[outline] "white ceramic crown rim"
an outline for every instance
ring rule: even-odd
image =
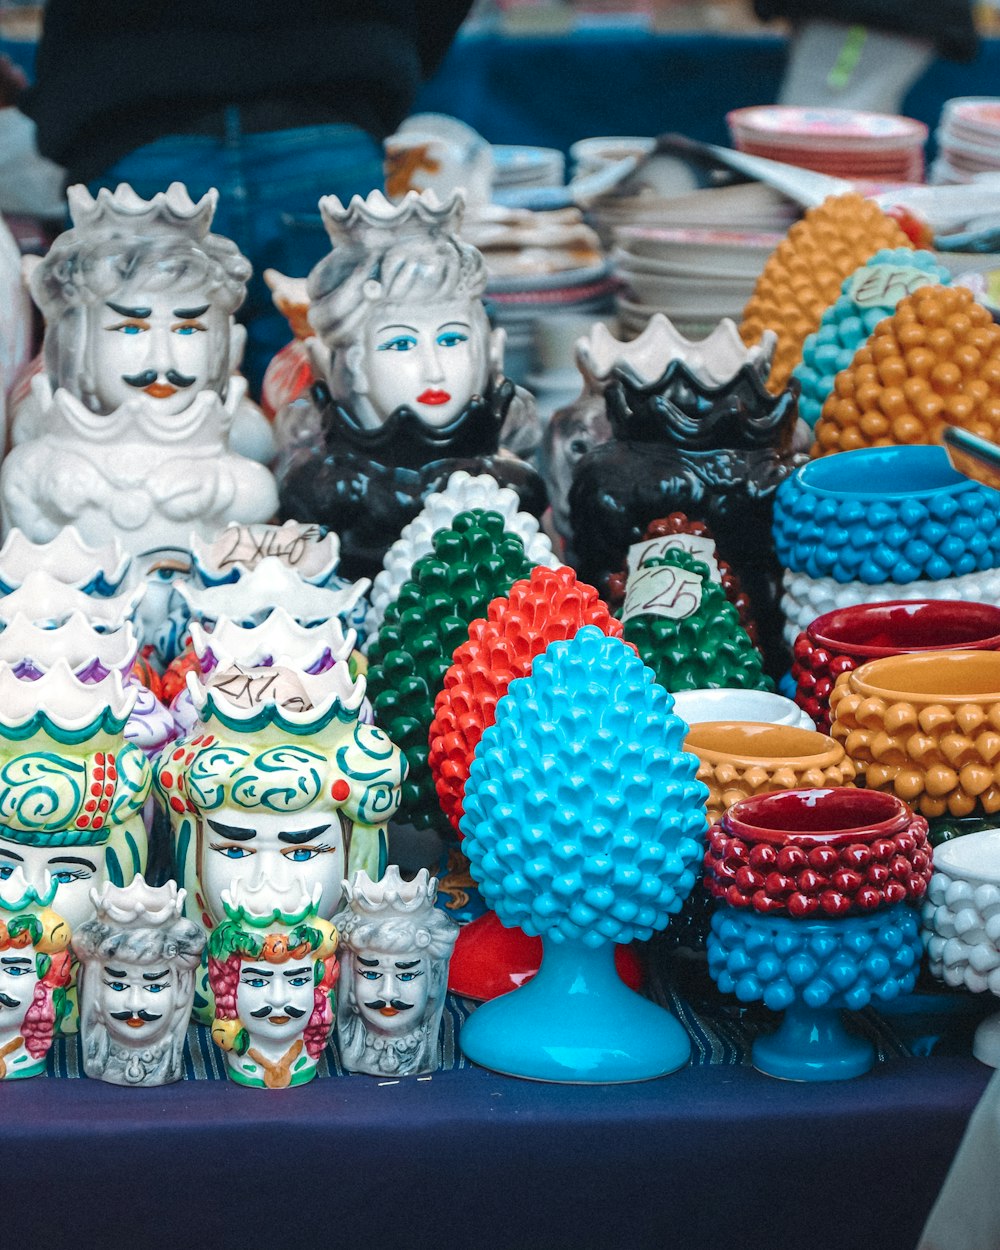
[[[308,725],[320,721],[337,704],[350,714],[359,711],[366,692],[366,679],[362,674],[353,679],[346,664],[338,663],[320,673],[310,674],[293,668],[294,675],[301,683],[312,706],[304,711],[283,710],[270,699],[254,708],[236,706],[218,687],[209,686],[208,682],[232,667],[245,667],[221,655],[217,666],[210,675],[190,670],[186,675],[185,682],[194,707],[200,719],[210,697],[214,707],[232,721],[249,721],[257,718],[265,708],[273,708],[283,721],[295,725]],[[259,666],[250,672],[260,673],[279,666]]]
[[[30,573],[18,588],[5,596],[0,596],[0,622],[9,623],[19,612],[35,622],[56,617],[63,621],[75,612],[80,612],[88,621],[112,628],[120,628],[133,616],[146,591],[145,582],[119,595],[106,597],[92,596],[57,580],[43,569]]]
[[[262,876],[256,885],[251,885],[241,878],[234,879],[228,888],[221,890],[220,898],[227,915],[239,914],[248,918],[270,918],[276,910],[303,917],[317,913],[323,890],[322,883],[316,882],[309,889],[301,878],[295,878],[294,886],[298,888],[298,898],[290,905],[274,902],[281,899],[286,887],[279,888],[268,878]]]
[[[103,883],[101,890],[91,887],[90,896],[98,920],[106,920],[118,926],[156,926],[179,919],[182,915],[187,892],[173,880],[168,880],[163,886],[155,887],[148,884],[141,873],[137,873],[130,883],[124,886],[118,886],[109,881]]]
[[[192,200],[184,183],[176,180],[168,185],[166,191],[158,192],[147,202],[127,183],[120,183],[113,189],[101,187],[95,197],[84,184],[74,184],[67,188],[68,209],[75,230],[93,230],[106,223],[114,223],[124,230],[137,233],[140,226],[162,230],[172,228],[197,238],[203,238],[209,230],[220,193],[213,187],[197,201]]]
[[[305,528],[304,524],[293,520],[287,520],[279,525],[264,523],[231,522],[218,531],[211,539],[202,537],[197,531],[192,531],[189,541],[189,548],[194,566],[207,572],[212,576],[224,577],[229,573],[236,572],[245,577],[255,566],[251,566],[242,561],[235,561],[224,570],[212,562],[208,549],[222,542],[232,529],[248,530],[257,528],[292,533],[294,528]],[[337,568],[340,558],[340,543],[338,534],[330,528],[323,537],[310,545],[323,552],[323,560],[317,569],[307,574],[300,573],[297,568],[293,571],[303,580],[311,583],[315,580],[330,576]],[[280,557],[263,557],[259,563],[268,558],[280,559]]]
[[[49,669],[61,655],[74,671],[98,661],[103,667],[127,673],[135,662],[139,644],[131,622],[127,620],[117,629],[98,632],[81,611],[74,611],[56,628],[43,628],[22,612],[17,612],[0,634],[0,662],[9,664],[13,668],[28,661]]]
[[[450,232],[458,231],[464,207],[464,196],[456,190],[443,203],[432,189],[421,191],[411,190],[397,203],[390,201],[379,188],[365,196],[353,195],[346,206],[336,195],[323,196],[319,202],[320,214],[331,241],[336,245],[352,234],[367,227],[382,231],[390,228],[398,229],[412,220]]]
[[[63,731],[76,732],[91,724],[105,712],[109,712],[115,721],[124,722],[133,711],[138,692],[130,686],[126,687],[119,672],[112,669],[104,678],[94,682],[82,682],[74,674],[65,658],[60,657],[48,671],[32,681],[18,679],[9,664],[0,664],[0,727],[18,729],[42,713],[51,725]]]
[[[87,544],[76,527],[71,525],[62,528],[53,540],[35,542],[17,526],[9,530],[0,550],[0,579],[10,586],[19,585],[30,571],[45,569],[44,553],[49,552],[56,564],[62,566],[58,573],[51,574],[59,581],[78,588],[101,574],[109,585],[121,585],[132,559],[115,536],[107,542],[94,546]],[[71,564],[74,556],[83,567],[79,572],[69,572],[64,565]]]
[[[176,587],[192,616],[216,620],[225,616],[233,620],[245,620],[263,611],[273,612],[278,604],[283,604],[295,619],[322,620],[349,612],[372,583],[365,577],[342,589],[321,588],[303,580],[276,557],[267,557],[237,581],[214,587],[197,587],[188,582],[179,582]]]
[[[345,879],[342,884],[344,896],[348,906],[357,913],[374,914],[389,912],[411,914],[434,908],[438,884],[437,879],[431,876],[427,868],[421,868],[409,882],[402,877],[398,865],[390,864],[380,880],[373,880],[365,870],[357,870],[352,880]]]
[[[210,633],[200,621],[192,621],[189,627],[194,653],[200,661],[211,648],[213,655],[220,649],[240,664],[248,664],[250,656],[281,655],[287,659],[286,667],[308,669],[328,651],[335,663],[348,660],[357,643],[357,632],[353,629],[344,629],[337,615],[311,627],[303,626],[280,605],[260,622],[248,627],[226,616],[219,617]]]

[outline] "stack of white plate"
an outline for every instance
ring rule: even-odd
[[[624,285],[617,298],[617,311],[623,332],[639,333],[656,312],[664,313],[682,333],[694,338],[709,333],[724,316],[738,321],[770,254],[784,236],[780,234],[701,228],[659,228],[647,226],[630,226],[617,231],[618,246],[612,256],[614,271]]]
[[[941,184],[957,184],[970,182],[978,174],[1000,170],[1000,97],[958,97],[946,102],[942,112],[940,124],[936,134],[939,154],[931,169],[931,181]]]
[[[492,145],[494,164],[493,191],[558,186],[563,185],[565,178],[565,159],[562,151],[541,147],[505,145]]]

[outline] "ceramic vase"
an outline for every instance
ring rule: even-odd
[[[792,675],[796,684],[795,702],[827,733],[830,726],[829,696],[838,677],[873,659],[906,652],[961,649],[992,650],[1000,649],[1000,607],[991,604],[945,599],[899,600],[855,605],[827,613],[813,621],[794,641]]]
[[[934,871],[923,908],[923,933],[931,973],[950,987],[963,987],[975,993],[1000,993],[1000,829],[981,829],[934,849]],[[1000,1012],[987,1017],[976,1029],[972,1050],[977,1059],[992,1067],[1000,1067]]]
[[[870,789],[892,792],[930,819],[943,816],[964,817],[979,813],[992,814],[1000,810],[1000,652],[962,650],[904,654],[871,661],[840,677],[831,694],[831,735],[840,742],[859,769],[859,780]]]
[[[570,640],[553,642],[534,662],[531,676],[513,681],[478,746],[466,789],[461,825],[473,875],[502,922],[543,938],[543,959],[538,975],[524,987],[481,1006],[463,1028],[461,1045],[468,1058],[504,1073],[547,1080],[596,1082],[636,1080],[664,1074],[686,1063],[691,1043],[675,1017],[624,987],[615,969],[612,943],[645,937],[665,927],[693,885],[704,832],[704,788],[695,780],[696,760],[682,750],[683,724],[672,714],[670,697],[623,642],[587,625]]]
[[[817,616],[858,603],[885,601],[904,597],[961,599],[988,602],[1000,562],[1000,494],[954,471],[943,448],[918,445],[865,448],[808,463],[791,476],[776,495],[774,521],[776,551],[785,568],[783,605],[788,643]]]
[[[785,1014],[776,1033],[753,1042],[753,1065],[770,1076],[805,1081],[848,1079],[868,1071],[874,1063],[874,1047],[843,1028],[841,1009],[858,1010],[873,1001],[890,1001],[914,988],[921,950],[917,912],[913,904],[923,896],[930,873],[926,822],[892,796],[850,789],[790,790],[748,799],[732,806],[711,832],[705,861],[707,886],[726,901],[713,918],[708,944],[709,970],[721,991]]]

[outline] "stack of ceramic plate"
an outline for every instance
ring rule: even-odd
[[[493,145],[494,168],[493,183],[494,191],[556,186],[562,185],[565,180],[565,159],[562,151],[542,147],[503,145]]]
[[[931,181],[938,183],[967,183],[979,174],[1000,170],[1000,97],[959,97],[947,101],[942,112],[940,125],[935,135],[939,154],[931,170]]]
[[[709,333],[724,316],[738,321],[768,257],[781,240],[783,234],[711,229],[661,229],[645,226],[630,226],[617,231],[618,247],[612,257],[614,271],[625,286],[616,301],[622,331],[639,333],[656,312],[664,313],[684,335],[697,337]]]
[[[779,106],[758,106],[734,110],[726,116],[734,146],[741,151],[844,178],[874,183],[922,182],[924,167],[923,147],[929,133],[924,123],[904,117],[844,109]]]

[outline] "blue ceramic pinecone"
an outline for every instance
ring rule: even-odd
[[[788,570],[847,583],[856,581],[871,585],[905,583],[919,579],[940,580],[1000,566],[1000,492],[954,474],[956,483],[946,489],[906,490],[902,478],[886,477],[886,494],[814,491],[800,469],[779,486],[774,505],[774,536],[778,558]],[[945,453],[939,448],[901,447],[877,451],[899,453],[901,470],[905,473],[906,453]],[[844,452],[833,458],[848,472],[847,458],[866,454],[868,448],[858,452]],[[825,464],[826,460],[814,462],[804,470]]]
[[[726,907],[715,913],[708,942],[709,971],[721,992],[734,994],[742,1003],[762,1000],[770,1010],[784,1010],[798,999],[813,1009],[831,1006],[859,1010],[873,999],[887,1001],[912,990],[918,976],[921,948],[918,911],[904,903],[869,915],[817,921],[767,916]]]
[[[802,360],[791,375],[800,381],[799,415],[812,427],[818,422],[824,402],[833,390],[836,374],[851,364],[855,353],[868,339],[878,323],[895,311],[895,303],[891,302],[863,308],[848,294],[859,273],[877,266],[902,266],[927,272],[927,284],[948,285],[951,280],[949,271],[941,266],[931,252],[899,248],[880,250],[844,281],[839,298],[824,311],[818,330],[807,336],[803,346]]]
[[[687,727],[673,712],[673,699],[625,644],[587,625],[572,640],[555,642],[534,662],[531,677],[515,680],[497,706],[495,724],[485,730],[470,771],[461,823],[465,851],[484,898],[505,924],[558,941],[579,941],[590,947],[648,937],[677,913],[699,874],[706,830],[706,787],[696,780],[697,758],[682,749]]]

